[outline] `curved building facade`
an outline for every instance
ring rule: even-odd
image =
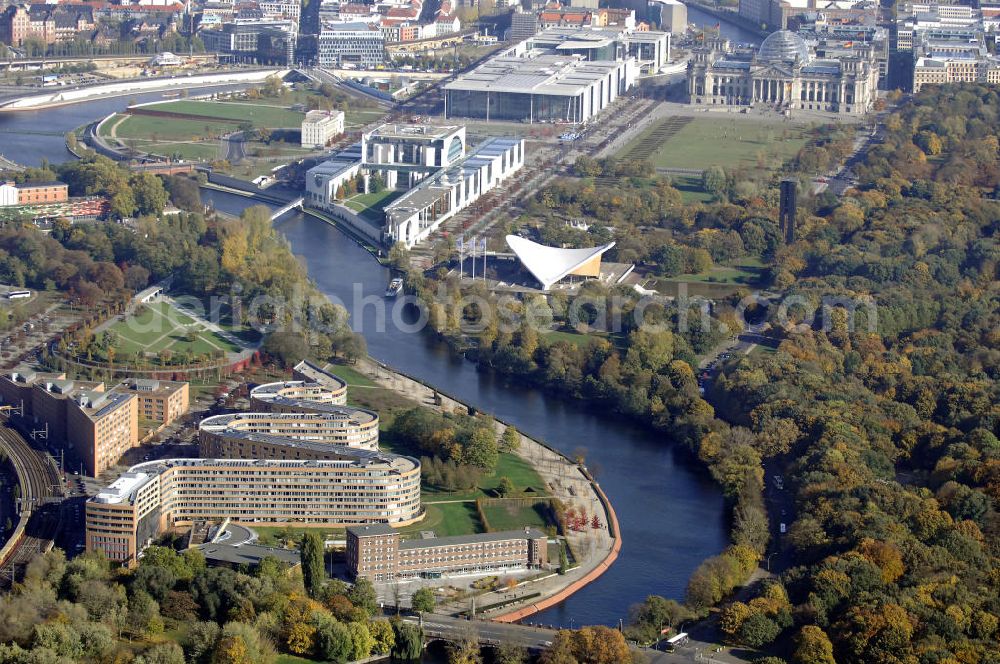
[[[323,459],[336,458],[345,449],[378,450],[379,418],[375,412],[358,408],[315,403],[316,409],[303,412],[299,401],[292,401],[289,412],[242,412],[209,417],[201,421],[199,428],[200,454],[205,457],[289,459]]]
[[[378,524],[401,526],[419,521],[423,516],[420,500],[420,463],[414,458],[361,450],[344,451],[338,459],[302,461],[263,459],[168,459],[135,465],[86,503],[86,549],[104,551],[110,559],[131,566],[141,551],[165,529],[203,519],[285,526],[340,526]]]
[[[270,410],[270,404],[276,400],[301,401],[305,404],[314,403],[345,405],[347,398],[347,383],[335,375],[305,360],[293,367],[292,380],[276,382],[259,385],[250,391],[251,406],[255,409]]]

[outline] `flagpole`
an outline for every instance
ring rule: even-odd
[[[487,279],[486,274],[487,250],[488,239],[484,238],[482,242],[483,260],[483,268],[482,272],[484,283]]]
[[[472,278],[473,282],[475,279],[475,272],[476,250],[476,246],[478,242],[478,239],[474,237],[472,241]]]
[[[460,268],[460,284],[464,277],[464,270],[463,272],[464,264],[464,232],[459,239]]]

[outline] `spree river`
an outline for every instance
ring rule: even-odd
[[[388,310],[384,323],[379,321],[385,286],[390,275],[368,253],[336,228],[298,213],[283,216],[277,223],[323,293],[348,308],[354,327],[365,335],[371,355],[476,407],[497,416],[568,454],[584,447],[588,463],[617,511],[623,538],[622,554],[608,572],[560,605],[534,617],[532,621],[558,625],[613,624],[627,616],[629,606],[653,593],[682,600],[688,577],[704,558],[719,553],[728,543],[724,501],[719,487],[666,436],[600,411],[586,403],[562,398],[488,372],[478,371],[474,364],[454,356],[448,348],[428,335],[403,328],[410,319],[395,310],[400,324],[393,324],[393,309]],[[59,134],[125,107],[126,97],[16,115],[0,114],[0,154],[32,166],[46,159],[56,163],[70,158]],[[221,211],[237,215],[250,201],[240,196],[204,190],[203,199]],[[153,93],[135,96],[138,101],[152,101],[162,95]]]

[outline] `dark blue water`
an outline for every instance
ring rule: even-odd
[[[559,398],[491,373],[478,371],[472,363],[455,357],[446,346],[421,333],[402,330],[392,324],[393,309],[385,313],[385,326],[378,321],[389,272],[339,230],[300,214],[285,216],[277,223],[324,293],[348,309],[355,327],[365,335],[371,355],[470,404],[516,425],[519,429],[567,453],[585,447],[587,461],[617,511],[624,542],[620,558],[601,578],[563,603],[529,620],[559,625],[612,624],[626,617],[629,606],[653,593],[681,599],[689,576],[702,560],[721,551],[728,544],[723,499],[717,486],[673,445],[669,437],[600,412],[588,404]],[[222,211],[237,213],[248,203],[241,197],[204,190],[203,198]]]

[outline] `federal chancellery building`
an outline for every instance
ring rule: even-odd
[[[874,47],[860,43],[853,45],[850,53],[837,57],[817,57],[815,51],[796,33],[783,29],[768,36],[757,51],[736,51],[726,39],[708,39],[704,46],[693,49],[687,76],[690,103],[701,105],[752,107],[769,106],[779,110],[809,110],[843,114],[861,115],[870,111],[877,97],[879,68]]]

